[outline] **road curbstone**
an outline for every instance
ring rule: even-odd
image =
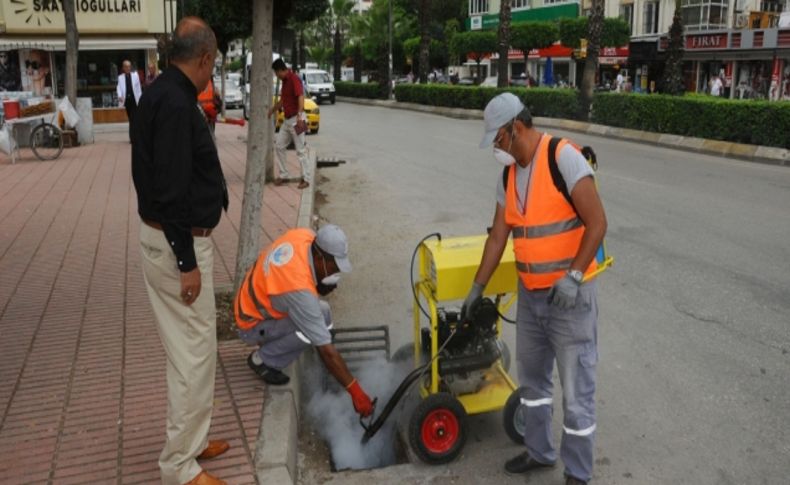
[[[301,396],[301,377],[300,366],[298,361],[288,367],[285,371],[291,378],[286,386],[266,386],[261,422],[256,440],[255,469],[259,484],[264,485],[296,484],[298,479],[297,458],[298,430]],[[297,227],[311,227],[314,207],[316,163],[317,155],[312,147],[309,151],[309,166],[315,178],[302,195],[297,220]]]

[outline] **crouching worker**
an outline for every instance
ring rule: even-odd
[[[247,359],[248,366],[269,385],[283,385],[289,382],[289,377],[281,371],[297,358],[309,346],[315,346],[327,369],[350,394],[355,410],[362,416],[368,416],[374,411],[371,400],[348,370],[345,362],[332,343],[331,333],[332,321],[329,304],[320,298],[336,288],[341,272],[350,273],[351,265],[348,259],[348,245],[346,235],[337,225],[324,225],[318,232],[302,228],[289,230],[263,251],[245,277],[234,302],[234,310],[240,338],[247,343],[260,346]]]

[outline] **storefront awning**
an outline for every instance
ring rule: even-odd
[[[155,37],[116,37],[84,37],[79,39],[79,51],[108,50],[125,50],[156,49],[158,44]],[[52,51],[65,51],[65,37],[53,37],[5,36],[0,39],[0,50],[31,49],[38,49]]]

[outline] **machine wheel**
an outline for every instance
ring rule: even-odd
[[[504,340],[498,338],[497,345],[501,353],[502,366],[506,372],[509,372],[511,364],[511,354],[509,348]]]
[[[521,403],[521,397],[524,391],[525,387],[519,387],[511,394],[506,403],[503,412],[503,420],[504,428],[508,436],[514,443],[524,445],[524,434],[526,427],[526,415],[527,407]]]
[[[437,393],[429,396],[418,405],[411,417],[409,425],[409,441],[412,448],[419,458],[427,464],[445,464],[456,458],[463,448],[467,437],[466,432],[466,413],[460,402],[454,397],[447,393]]]

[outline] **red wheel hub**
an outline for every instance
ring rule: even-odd
[[[458,439],[459,435],[459,423],[457,418],[453,412],[443,408],[431,411],[422,422],[421,431],[421,435],[423,443],[429,452],[437,454],[442,454],[450,451]]]

